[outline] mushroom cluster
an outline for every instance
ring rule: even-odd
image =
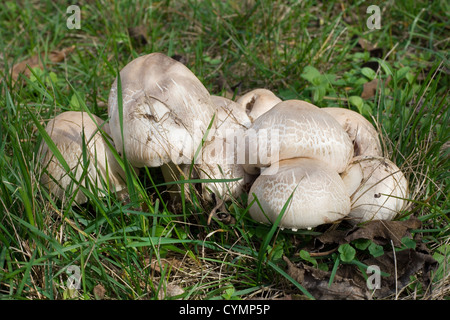
[[[123,151],[133,167],[161,167],[165,180],[178,180],[181,176],[204,179],[201,190],[204,199],[220,198],[225,200],[242,195],[245,185],[251,184],[248,200],[252,219],[265,223],[279,222],[279,227],[297,230],[334,222],[345,218],[353,222],[361,222],[374,219],[391,219],[404,208],[408,190],[407,181],[398,167],[383,155],[377,131],[369,121],[356,112],[342,108],[321,108],[301,100],[282,100],[269,90],[260,88],[248,92],[235,101],[210,94],[197,77],[183,64],[161,53],[153,53],[136,58],[124,67],[112,85],[108,102],[109,123],[104,126],[119,154]],[[104,162],[94,161],[102,168],[109,164],[109,178],[118,176],[116,189],[124,189],[123,174],[110,156],[104,156]],[[84,137],[96,136],[93,132],[87,130],[88,124],[80,125],[75,116],[70,115],[71,124],[65,123],[60,126],[74,127],[72,141],[80,141],[80,127],[84,127]],[[57,196],[65,185],[63,171],[52,175],[58,187],[49,187]],[[80,155],[79,148],[71,153],[74,159],[71,169],[77,172]],[[54,134],[58,121],[57,116],[48,126]],[[99,154],[98,139],[93,139],[98,149],[91,154]],[[50,179],[43,177],[49,185]],[[97,119],[96,129],[101,121]]]
[[[389,220],[405,207],[408,190],[408,184],[402,172],[392,161],[383,157],[378,134],[372,124],[360,114],[345,108],[319,108],[306,102],[297,100],[288,100],[277,104],[268,111],[257,118],[249,129],[257,132],[264,129],[278,130],[278,138],[280,142],[277,161],[263,163],[257,159],[253,165],[245,165],[253,174],[256,167],[262,171],[250,189],[249,201],[258,200],[250,209],[250,214],[257,221],[274,223],[282,212],[283,216],[279,224],[280,228],[299,229],[309,229],[319,225],[334,222],[345,218],[352,223],[358,223],[376,219]],[[262,140],[267,143],[259,143],[265,149],[256,153],[264,155],[269,152],[267,138],[258,136],[258,143]]]

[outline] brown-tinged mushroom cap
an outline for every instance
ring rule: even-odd
[[[349,109],[333,107],[322,108],[322,110],[334,117],[341,125],[348,134],[354,145],[354,156],[364,155],[367,156],[382,156],[382,150],[378,134],[375,128],[365,117],[358,113]]]
[[[255,120],[251,127],[247,130],[245,139],[246,147],[246,163],[244,167],[249,173],[253,173],[255,168],[267,166],[279,160],[302,157],[307,157],[321,160],[338,173],[344,171],[353,156],[353,146],[349,137],[340,124],[331,116],[316,106],[301,100],[287,100],[278,104]]]
[[[190,164],[213,117],[215,111],[212,105],[209,93],[197,77],[183,64],[161,53],[152,53],[138,58],[132,61],[123,68],[120,73],[123,102],[123,142],[120,130],[117,79],[112,86],[108,103],[108,111],[111,119],[110,124],[113,138],[119,152],[124,147],[127,157],[131,164],[137,167],[158,167],[166,163],[182,164]]]
[[[273,223],[277,218],[291,195],[293,195],[279,226],[283,228],[294,229],[308,229],[323,224],[334,222],[347,216],[350,210],[350,200],[343,182],[338,173],[327,164],[319,160],[303,158],[283,160],[276,165],[265,169],[264,174],[259,176],[251,187],[248,201],[251,203],[256,195],[261,207],[255,201],[249,210],[253,219],[263,223]]]
[[[347,168],[341,175],[352,201],[351,211],[349,215],[352,222],[357,223],[372,220],[391,220],[403,209],[407,203],[406,199],[408,195],[408,182],[400,169],[391,160],[381,157],[357,156],[352,161]]]
[[[281,102],[282,100],[276,96],[273,92],[267,89],[259,88],[250,91],[238,98],[236,102],[242,110],[246,112],[252,122],[261,115],[269,110],[277,104]]]
[[[46,127],[46,131],[49,135],[66,161],[74,178],[74,182],[53,154],[46,143],[42,142],[39,152],[39,156],[43,159],[42,164],[44,171],[41,176],[41,183],[48,188],[51,194],[55,195],[58,199],[63,199],[69,186],[73,183],[75,191],[77,183],[85,187],[85,179],[82,179],[83,169],[85,164],[83,160],[83,143],[86,145],[87,155],[89,163],[87,170],[89,179],[92,185],[99,187],[103,186],[102,181],[109,182],[111,189],[118,191],[126,191],[125,174],[120,166],[117,162],[99,130],[99,128],[109,135],[109,127],[99,117],[92,115],[93,119],[85,112],[68,111],[60,114],[48,122]],[[74,200],[79,204],[86,202],[88,198],[80,191],[78,191]],[[85,142],[83,142],[83,131],[84,131]]]

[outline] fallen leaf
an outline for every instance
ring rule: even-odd
[[[367,40],[362,38],[359,38],[358,41],[358,45],[363,49],[369,51],[374,50],[376,47],[371,43]]]
[[[351,278],[345,278],[336,273],[330,286],[330,283],[331,272],[324,271],[301,263],[298,266],[294,264],[287,258],[283,257],[284,260],[287,264],[287,273],[307,290],[315,299],[322,300],[365,300],[370,298],[370,293],[367,288]]]
[[[377,78],[363,84],[363,91],[361,95],[362,100],[363,99],[367,99],[371,98],[375,96],[378,85],[378,80]]]
[[[369,52],[370,56],[371,57],[382,58],[383,56],[383,50],[375,45],[371,43],[368,40],[361,38],[358,39],[357,48],[358,46],[360,47],[364,50]]]
[[[374,296],[380,298],[384,298],[399,292],[406,286],[411,283],[410,277],[421,271],[421,281],[424,288],[430,288],[431,283],[430,278],[431,271],[437,267],[437,262],[430,254],[416,251],[412,249],[407,249],[397,252],[389,252],[379,257],[372,257],[363,261],[364,264],[379,267],[381,271],[389,274],[389,277],[381,277],[381,281],[380,288],[375,291]]]
[[[170,283],[165,286],[162,286],[160,290],[158,292],[158,298],[159,300],[163,300],[169,298],[180,295],[184,293],[184,290],[179,286],[174,284],[170,284]]]
[[[11,75],[14,83],[16,82],[22,72],[25,76],[29,77],[31,73],[29,69],[30,68],[32,69],[36,67],[43,69],[44,64],[41,60],[41,58],[45,58],[45,52],[41,52],[41,53],[33,56],[23,61],[16,64],[12,67]],[[47,58],[47,62],[57,63],[62,61],[75,49],[75,45],[61,50],[55,50],[48,53]]]
[[[332,230],[328,230],[315,238],[324,244],[339,244],[343,243],[342,241],[347,235],[349,230],[345,230],[333,229]]]
[[[322,256],[334,252],[343,245],[358,239],[368,239],[378,245],[385,245],[384,254],[375,257],[371,255],[366,259],[363,255],[359,258],[363,265],[370,266],[377,266],[384,275],[381,279],[381,287],[373,292],[366,283],[368,275],[363,274],[362,270],[352,263],[339,265],[332,284],[328,286],[331,273],[303,264],[295,265],[286,258],[284,258],[287,264],[287,273],[302,285],[317,299],[367,299],[367,297],[385,298],[399,292],[411,283],[411,276],[420,275],[417,280],[422,282],[422,288],[431,290],[431,273],[437,266],[437,262],[432,256],[430,251],[421,240],[420,235],[416,234],[414,238],[415,248],[397,249],[405,247],[401,239],[411,236],[411,230],[421,228],[422,222],[414,217],[401,221],[371,221],[348,230],[330,229],[315,238],[313,247],[308,248],[310,255]],[[330,246],[333,250],[327,250]]]
[[[379,79],[377,78],[374,79],[368,82],[364,83],[363,87],[363,91],[361,95],[361,98],[364,99],[368,99],[373,97],[376,95],[377,87],[378,89]],[[384,86],[387,86],[389,83],[391,79],[391,76],[388,76],[384,83]]]
[[[395,246],[400,247],[402,244],[401,239],[409,234],[409,230],[414,229],[418,229],[421,225],[421,221],[413,217],[403,221],[392,221],[376,220],[370,221],[358,228],[349,231],[344,240],[348,243],[356,239],[371,239],[375,244],[384,245],[388,243],[392,240]]]
[[[94,296],[96,300],[103,300],[106,292],[106,289],[100,284],[99,284],[95,286],[93,290]]]

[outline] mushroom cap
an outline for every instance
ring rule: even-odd
[[[254,173],[255,167],[260,168],[280,160],[302,157],[307,157],[321,160],[338,173],[344,171],[353,156],[353,145],[348,135],[337,121],[331,116],[316,106],[302,100],[288,100],[280,103],[256,119],[245,135],[245,141],[246,163],[244,167],[247,172]]]
[[[274,223],[292,193],[292,198],[278,227],[293,229],[308,229],[323,224],[330,223],[343,218],[350,212],[350,200],[343,182],[338,173],[332,169],[325,163],[318,160],[306,158],[297,158],[295,159],[283,160],[264,170],[264,175],[259,176],[252,185],[249,196],[249,203],[253,201],[255,195],[262,206],[262,210],[256,201],[250,208],[250,216],[257,221],[264,223]]]
[[[137,58],[125,66],[120,72],[123,103],[123,143],[120,129],[117,84],[117,77],[114,82],[110,92],[108,104],[108,112],[111,119],[110,124],[113,139],[119,152],[124,147],[128,159],[133,166],[140,167],[146,166],[158,167],[165,163],[187,164],[191,162],[214,115],[214,111],[208,91],[194,74],[183,64],[161,53],[152,53]]]
[[[85,142],[89,164],[87,170],[89,179],[92,184],[99,187],[102,187],[102,180],[107,181],[107,172],[109,179],[109,183],[112,189],[116,191],[126,190],[125,175],[99,130],[100,127],[106,134],[110,134],[108,123],[105,124],[102,119],[94,115],[90,116],[84,112],[68,111],[60,114],[49,121],[46,127],[46,131],[49,135],[66,161],[75,179],[73,183],[71,178],[59,162],[54,156],[47,144],[43,141],[40,147],[39,156],[43,159],[42,166],[48,171],[41,174],[41,183],[48,188],[51,194],[55,195],[58,199],[63,199],[66,191],[72,183],[81,185],[86,187],[85,181],[82,177],[84,165],[83,158],[83,138],[82,134],[84,129]],[[87,201],[86,196],[79,190],[75,197],[75,201],[80,204]]]
[[[215,109],[218,123],[216,124],[219,131],[221,126],[226,126],[227,123],[237,124],[243,127],[248,128],[251,124],[250,119],[246,112],[242,109],[238,103],[228,98],[221,96],[211,95],[211,101]]]
[[[408,195],[408,182],[400,169],[390,160],[382,157],[356,156],[352,161],[347,168],[341,175],[348,192],[351,198],[352,203],[350,215],[351,221],[356,223],[374,220],[391,220],[403,209],[407,203],[406,198]]]
[[[382,150],[378,134],[374,126],[362,115],[352,110],[343,108],[333,107],[321,108],[336,119],[348,134],[354,146],[354,156],[364,155],[367,156],[382,156]]]
[[[235,197],[241,194],[243,189],[245,172],[241,164],[238,160],[238,150],[235,137],[243,136],[246,129],[251,123],[246,113],[241,110],[235,102],[227,98],[213,95],[211,98],[213,103],[216,108],[217,122],[217,128],[216,133],[202,151],[202,163],[199,167],[199,177],[202,179],[231,179],[240,178],[242,180],[225,182],[210,182],[202,184],[203,195],[206,199],[210,199],[210,193],[208,189],[221,198],[225,199],[231,196]]]
[[[236,103],[239,104],[240,108],[247,113],[249,117],[252,122],[261,115],[269,110],[277,104],[281,102],[282,100],[276,96],[273,92],[267,89],[259,88],[250,91],[240,97],[236,101]]]

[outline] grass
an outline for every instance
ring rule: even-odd
[[[188,66],[213,94],[237,94],[259,87],[269,88],[282,98],[309,100],[320,107],[333,106],[351,108],[376,121],[382,134],[385,154],[404,170],[411,187],[411,203],[398,219],[416,216],[423,222],[422,228],[415,231],[439,263],[432,299],[449,299],[450,281],[448,269],[449,245],[449,124],[448,4],[444,1],[393,1],[381,3],[381,30],[369,30],[366,25],[368,4],[378,4],[361,1],[294,2],[287,4],[270,1],[148,1],[132,0],[117,2],[81,1],[81,29],[67,29],[66,3],[50,1],[7,1],[0,9],[0,108],[2,115],[0,122],[0,297],[7,299],[162,299],[175,285],[183,288],[182,299],[219,299],[282,298],[290,295],[311,298],[310,294],[287,273],[283,257],[334,270],[342,259],[336,254],[312,259],[304,251],[324,229],[290,232],[257,224],[249,218],[246,196],[226,204],[235,224],[227,224],[216,220],[208,226],[207,219],[212,207],[195,198],[185,199],[181,210],[170,206],[159,169],[143,169],[138,176],[128,175],[128,184],[135,189],[136,198],[124,206],[112,193],[100,197],[86,189],[90,202],[79,206],[54,201],[39,184],[40,164],[36,154],[43,137],[40,125],[64,110],[85,110],[107,120],[107,101],[110,87],[121,67],[140,55],[156,51],[184,57]],[[12,65],[38,54],[45,58],[53,51],[73,47],[63,62],[50,63],[15,82],[11,76]],[[413,279],[400,298],[431,298]],[[363,83],[379,79],[376,95],[362,100]],[[144,27],[147,42],[141,43],[126,30],[132,27]],[[381,49],[381,53],[359,46],[360,38]],[[79,290],[70,290],[67,282],[79,276]],[[380,67],[376,71],[366,67],[375,61]]]

